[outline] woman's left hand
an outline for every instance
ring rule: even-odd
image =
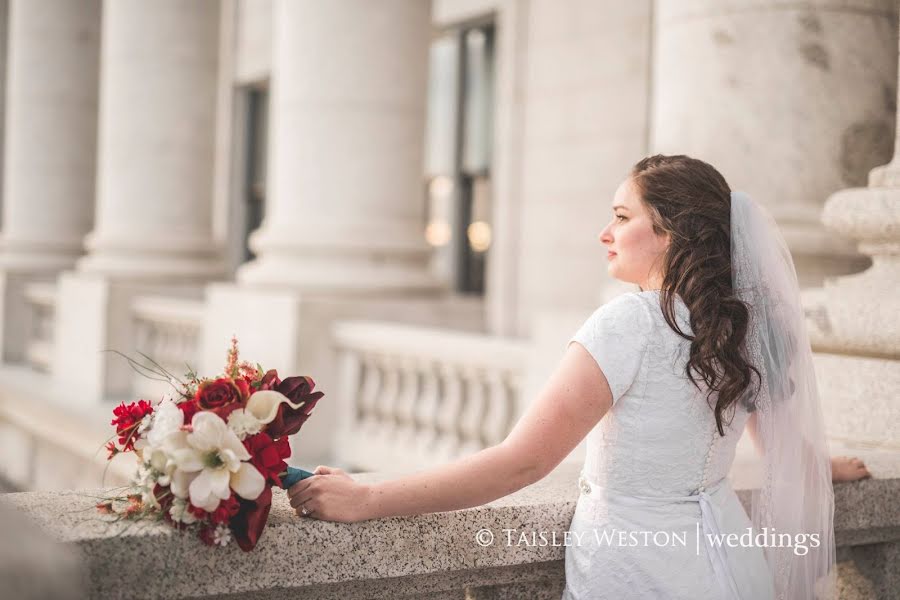
[[[355,481],[342,469],[323,466],[319,466],[314,471],[315,476],[306,478],[290,487],[288,491],[291,505],[299,516],[321,520],[350,523],[365,520],[364,509],[368,495],[368,487]],[[303,513],[304,507],[308,513]]]

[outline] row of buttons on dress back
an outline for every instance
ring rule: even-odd
[[[578,485],[584,494],[591,494],[591,487],[583,475],[581,475],[578,480]]]

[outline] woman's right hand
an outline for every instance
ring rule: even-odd
[[[850,482],[869,477],[872,477],[862,460],[856,457],[839,456],[831,458],[832,472],[832,478],[833,482]]]

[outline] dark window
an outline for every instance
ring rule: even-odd
[[[494,26],[490,23],[466,26],[445,32],[431,42],[426,145],[426,190],[427,221],[425,229],[426,240],[435,248],[436,268],[451,280],[456,292],[484,294],[486,256],[491,244],[491,170],[494,80]]]
[[[265,181],[266,169],[268,90],[259,88],[248,89],[247,115],[247,127],[246,184],[244,196],[244,223],[243,240],[244,262],[254,259],[255,255],[248,246],[248,240],[250,233],[259,228],[263,220],[265,208],[266,186]]]

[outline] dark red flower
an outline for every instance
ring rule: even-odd
[[[116,427],[116,432],[119,437],[118,442],[122,447],[124,451],[132,450],[134,443],[137,439],[137,428],[143,418],[153,412],[153,407],[145,400],[140,400],[137,402],[133,402],[127,405],[123,402],[112,411],[115,417],[110,424]]]
[[[272,492],[271,487],[266,486],[256,500],[239,499],[241,507],[239,512],[232,518],[230,526],[235,539],[241,549],[248,552],[253,549],[264,531],[271,505]]]
[[[274,440],[266,433],[260,433],[246,438],[243,443],[251,455],[250,462],[263,476],[268,482],[281,487],[281,480],[279,474],[288,469],[285,460],[292,454],[288,439],[284,437]]]
[[[174,497],[169,488],[156,483],[152,491],[152,492],[162,511],[166,514],[168,514],[168,510],[173,501]]]
[[[233,381],[240,393],[242,401],[246,401],[249,397],[250,393],[250,384],[248,380],[244,378],[240,378]]]
[[[183,424],[188,425],[192,422],[192,419],[194,415],[199,409],[195,400],[191,399],[192,400],[187,400],[178,404],[178,408],[183,412],[184,416]]]
[[[227,499],[222,501],[221,501],[215,511],[209,513],[210,517],[210,521],[214,524],[228,524],[231,518],[237,514],[240,508],[240,504],[234,493]]]
[[[200,521],[205,521],[210,514],[205,510],[201,508],[197,507],[188,501],[187,504],[187,511]]]
[[[200,530],[198,536],[201,540],[201,541],[207,545],[212,546],[215,544],[214,535],[216,527],[214,526],[203,526]]]
[[[294,404],[303,403],[299,408],[295,409],[285,403],[280,404],[275,419],[266,427],[266,431],[273,439],[291,435],[298,432],[303,424],[311,414],[317,402],[324,394],[323,392],[312,392],[315,384],[312,378],[307,376],[294,376],[281,381],[274,389],[283,394]]]
[[[257,387],[257,390],[269,390],[277,388],[277,386],[281,384],[281,380],[278,376],[276,369],[271,369],[264,374]]]
[[[216,409],[236,402],[240,402],[242,395],[240,390],[231,378],[225,377],[210,381],[205,381],[199,385],[194,398],[200,408],[206,410]]]

